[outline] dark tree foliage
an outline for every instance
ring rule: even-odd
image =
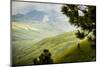
[[[67,16],[68,18],[69,16],[69,20],[71,24],[79,28],[81,28],[81,30],[85,31],[83,32],[78,31],[76,34],[77,37],[80,38],[80,39],[85,37],[85,32],[88,32],[88,34],[91,32],[93,32],[93,36],[96,36],[96,7],[94,6],[89,6],[75,5],[65,5],[61,8],[63,9],[61,10],[63,14]],[[81,11],[81,16],[80,14]]]
[[[42,64],[49,64],[53,63],[53,61],[51,57],[51,54],[48,49],[44,49],[43,53],[39,56],[40,62]]]
[[[40,63],[38,61],[36,57],[34,60],[33,58],[33,62],[35,66],[36,65]]]
[[[78,29],[76,33],[75,33],[77,38],[82,39],[86,36],[84,32],[80,32]]]
[[[52,57],[51,59],[51,54],[48,49],[44,49],[43,52],[43,54],[42,52],[38,59],[40,60],[34,59],[33,61],[34,65],[41,64],[52,64],[53,62]]]

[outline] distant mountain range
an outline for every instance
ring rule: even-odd
[[[12,15],[12,21],[15,21],[15,22],[28,22],[29,23],[29,22],[38,21],[41,22],[46,15],[48,17],[49,20],[49,22],[59,22],[59,21],[62,21],[63,19],[61,19],[57,17],[62,17],[61,15],[63,15],[60,13],[56,11],[54,11],[54,10],[50,12],[48,12],[48,13],[44,11],[34,10],[28,12],[28,13],[25,14],[15,14],[15,15]],[[64,20],[65,20],[65,19]]]
[[[12,15],[12,21],[23,22],[33,22],[33,20],[36,21],[42,21],[43,17],[48,14],[44,13],[46,12],[34,10],[32,11],[31,11],[25,14],[20,14]]]

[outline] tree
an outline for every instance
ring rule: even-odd
[[[78,28],[79,28],[81,29],[77,31],[76,36],[81,39],[87,36],[88,36],[88,34],[92,32],[94,37],[95,37],[94,39],[94,43],[96,39],[96,8],[95,6],[89,6],[75,5],[63,5],[62,10],[61,10],[63,14],[67,16],[68,18],[69,16],[69,21],[70,23]],[[79,32],[82,30],[84,32]]]
[[[33,64],[36,65],[40,63],[38,61],[36,57],[34,60],[33,58]]]
[[[42,54],[39,56],[39,60],[40,64],[49,64],[53,63],[53,61],[51,57],[51,54],[48,49],[44,49]]]
[[[80,32],[78,29],[76,33],[75,33],[77,38],[82,39],[86,36],[84,33],[85,32]]]
[[[53,62],[53,58],[52,60],[51,54],[48,49],[44,49],[43,51],[38,58],[37,60],[37,58],[33,59],[33,63],[34,65],[41,64],[52,64]]]

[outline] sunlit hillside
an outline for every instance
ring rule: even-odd
[[[43,40],[36,42],[35,42],[31,40],[27,40],[23,41],[25,40],[19,41],[13,41],[13,58],[14,58],[13,60],[15,65],[29,65],[33,64],[33,59],[39,57],[39,56],[42,52],[45,49],[49,49],[52,54],[52,57],[54,61],[54,63],[60,63],[71,62],[88,61],[92,61],[96,59],[94,58],[94,59],[90,57],[94,57],[95,56],[95,50],[92,48],[91,47],[90,42],[87,41],[87,39],[85,39],[80,42],[81,46],[81,49],[79,49],[78,50],[77,45],[79,41],[76,37],[75,38],[74,32],[67,32],[65,33],[51,37],[45,38]]]

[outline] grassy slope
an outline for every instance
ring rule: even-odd
[[[42,40],[34,44],[34,42],[32,41],[21,41],[23,42],[19,41],[13,42],[14,46],[12,47],[14,47],[14,51],[16,50],[16,52],[14,52],[14,55],[15,56],[13,56],[15,60],[14,59],[14,64],[23,65],[28,64],[32,64],[33,57],[34,58],[35,58],[39,56],[45,48],[49,49],[52,54],[52,57],[54,61],[54,63],[70,62],[83,61],[91,61],[91,57],[95,55],[95,50],[91,48],[90,44],[86,39],[81,41],[81,49],[77,49],[77,47],[78,39],[75,37],[74,32],[68,32],[70,33],[66,33],[59,35],[58,35],[54,37],[50,37]],[[29,46],[30,45],[32,46]]]
[[[80,62],[84,61],[82,62],[87,61],[95,61],[96,59],[96,53],[95,48],[94,50],[91,46],[91,43],[87,41],[89,40],[85,39],[81,41],[80,44],[80,49],[77,48],[77,44],[75,45],[71,48],[69,50],[68,54],[66,54],[61,58],[60,59],[58,62],[60,61],[65,62],[78,62],[82,61]],[[66,50],[65,51],[66,53]],[[93,57],[94,57],[94,58],[93,59]]]

